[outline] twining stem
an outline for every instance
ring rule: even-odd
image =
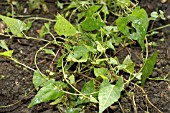
[[[14,62],[27,68],[28,69],[33,70],[31,71],[36,71],[36,70],[20,62],[14,58],[10,57],[10,60],[14,61]]]
[[[88,97],[87,96],[83,94],[71,84],[69,82],[67,79],[67,76],[64,70],[63,62],[63,58],[62,61],[62,70],[64,77],[64,79],[67,83],[68,84],[77,92],[84,97],[88,99],[90,98]]]
[[[27,39],[38,40],[39,41],[50,42],[49,40],[44,40],[46,39],[32,37],[28,36],[23,32],[22,33],[25,37]]]
[[[21,101],[25,98],[21,99],[16,102],[15,103],[3,106],[0,106],[0,108],[7,108],[15,105],[21,103],[19,102],[23,102]],[[32,93],[35,89],[35,88],[29,92],[28,93],[23,96],[26,97]]]
[[[170,24],[168,24],[163,26],[150,30],[151,31],[147,31],[150,32],[161,29],[168,27],[170,27]]]
[[[152,106],[160,113],[164,113],[156,107],[149,99],[147,95],[147,94],[143,88],[143,87],[140,86],[135,83],[131,82],[130,83],[136,86],[140,89],[141,89],[142,92],[145,98],[151,106]],[[123,79],[126,81],[129,81],[125,79]]]
[[[27,39],[36,40],[40,41],[49,42],[49,40],[45,40],[45,39],[38,38],[27,36],[23,33],[23,35],[26,37],[19,37],[12,35],[0,33],[0,35],[4,36],[5,37],[15,37],[23,39],[23,38]]]
[[[163,78],[159,77],[155,78],[149,78],[147,79],[152,80],[165,81],[170,81],[170,80],[167,79],[167,78],[170,73],[170,70]]]
[[[7,108],[15,105],[20,103],[22,100],[20,100],[16,102],[15,103],[4,106],[0,106],[0,108]]]
[[[63,58],[62,61],[62,71],[64,76],[64,80],[77,92],[81,94],[82,93],[78,90],[71,84],[69,82],[67,79],[67,76],[64,70],[63,62]]]
[[[32,20],[44,20],[54,22],[56,22],[56,20],[48,19],[49,18],[37,17],[31,17],[26,19],[23,21]]]
[[[125,113],[123,108],[120,102],[118,101],[120,108],[122,112],[123,113]]]
[[[80,93],[82,94],[73,93],[66,91],[63,90],[64,93],[72,95],[80,95],[78,96],[90,95],[97,94],[99,92],[95,92],[88,94],[84,94]]]
[[[100,82],[94,78],[88,76],[82,73],[79,73],[80,75],[85,77],[91,80],[93,80],[98,83],[100,84]]]
[[[140,88],[142,91],[145,97],[149,104],[155,108],[159,113],[164,113],[156,107],[149,99],[146,93],[143,88],[140,87]]]
[[[34,63],[36,67],[36,68],[45,79],[46,79],[46,77],[40,70],[37,64],[37,56],[40,51],[41,51],[50,44],[52,43],[50,42],[48,42],[48,43],[43,46],[44,47],[38,48],[40,49],[36,51],[34,58]]]
[[[142,70],[145,65],[146,61],[148,58],[148,43],[147,38],[145,38],[146,42],[145,46],[146,50],[146,55],[143,65],[137,73],[136,75],[140,74]],[[133,77],[128,80],[127,80],[125,84],[129,84],[134,78],[136,78],[135,74]]]

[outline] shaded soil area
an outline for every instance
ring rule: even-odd
[[[0,113],[62,113],[56,106],[51,106],[47,103],[43,103],[35,106],[29,109],[27,107],[33,97],[36,93],[32,83],[32,78],[33,72],[27,69],[20,65],[19,65],[8,59],[0,56],[0,106],[7,106],[9,107],[0,108]],[[163,77],[167,75],[170,71],[170,27],[169,27],[159,30],[160,33],[151,37],[148,37],[149,42],[152,41],[156,42],[157,46],[149,46],[149,57],[155,50],[159,53],[155,67],[153,73],[150,77],[152,78],[157,77]],[[37,50],[45,44],[45,43],[39,41],[22,39],[18,38],[8,39],[10,38],[0,36],[0,40],[4,39],[10,44],[8,49],[14,50],[13,56],[17,58],[21,62],[35,69],[34,60],[34,56]],[[134,92],[134,98],[127,97],[126,91],[122,93],[122,96],[119,101],[121,103],[115,103],[115,105],[110,107],[109,110],[110,113],[122,113],[121,106],[125,113],[134,113],[136,107],[138,113],[144,113],[148,110],[151,113],[156,113],[158,112],[146,99],[143,95],[141,90],[135,87]],[[146,84],[144,88],[147,94],[150,101],[164,113],[170,113],[170,82],[161,80],[147,80]],[[153,24],[153,28],[165,25],[170,23],[170,0],[163,4],[158,0],[140,0],[140,6],[146,9],[149,15],[153,11],[161,10],[165,12],[166,21],[161,20]],[[140,67],[142,57],[140,53],[141,52],[140,47],[128,47],[119,52],[117,56],[123,59],[130,53],[134,62]],[[44,53],[40,53],[37,58],[38,58],[38,65],[41,71],[45,73],[49,69],[51,61],[52,61],[53,57],[44,55]],[[57,9],[54,3],[47,3],[50,13],[44,15],[46,18],[50,18],[54,19],[57,13]],[[36,30],[41,28],[43,21],[34,22],[34,27],[30,30],[31,32],[30,36],[37,36]],[[44,16],[43,12],[36,12],[36,11],[32,13],[33,16],[37,15],[41,17],[45,17]],[[0,14],[4,14],[3,11],[5,12],[7,7],[3,6],[2,8],[0,5],[0,10],[1,10]],[[97,113],[89,108],[86,111],[86,113]],[[51,46],[48,48],[53,48],[54,51],[59,47]],[[0,52],[4,50],[0,48]],[[170,76],[168,76],[168,81],[170,78]]]

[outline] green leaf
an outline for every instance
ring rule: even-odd
[[[59,3],[61,2],[57,1],[57,5],[60,9],[64,9],[63,8],[64,3]]]
[[[93,97],[90,97],[90,102],[97,103],[98,103],[97,99]]]
[[[94,68],[94,73],[96,77],[102,76],[101,77],[103,78],[104,75],[107,79],[106,75],[108,74],[108,69],[106,68]]]
[[[50,82],[40,89],[33,99],[32,99],[30,104],[29,104],[28,108],[30,108],[35,105],[43,102],[47,102],[51,100],[54,100],[62,96],[62,95],[65,93],[61,90],[66,87],[65,83],[57,81],[58,82],[56,82],[52,80],[50,80]]]
[[[145,84],[146,79],[152,74],[153,69],[156,62],[157,54],[155,51],[152,56],[146,60],[146,61],[143,67],[142,72],[141,84],[142,88]]]
[[[58,98],[54,101],[49,104],[51,105],[56,105],[62,102],[63,102],[63,101],[65,97],[64,95]]]
[[[77,14],[77,20],[76,21],[77,23],[84,17],[86,13],[85,12],[81,12]]]
[[[54,50],[48,49],[42,49],[44,50],[46,54],[50,54],[51,55],[56,56],[54,52],[52,51]]]
[[[41,27],[40,34],[39,33],[41,39],[44,35],[49,34],[50,30],[50,26],[51,22],[47,23],[45,23],[44,26]]]
[[[119,61],[117,57],[116,56],[113,58],[111,57],[109,61],[110,64],[114,65],[118,65],[119,63]]]
[[[130,35],[128,26],[127,25],[128,21],[129,23],[128,17],[129,16],[125,17],[120,17],[116,20],[116,24],[118,28],[118,30],[124,34],[125,35],[129,36]]]
[[[103,80],[103,81],[100,85],[100,89],[101,89],[108,86],[109,84],[110,86],[110,84],[109,80]]]
[[[132,25],[136,30],[136,32],[135,32],[129,36],[130,39],[137,40],[141,47],[144,52],[145,49],[144,40],[146,36],[147,32],[147,30],[149,22],[148,16],[145,10],[143,9],[136,9],[132,14],[130,17],[130,18],[132,21]]]
[[[0,15],[0,17],[10,30],[12,33],[13,34],[19,36],[23,35],[22,34],[21,32],[27,29],[26,24],[23,22],[17,19],[11,18],[4,16]]]
[[[67,61],[80,62],[86,62],[88,58],[89,55],[87,54],[83,55],[82,57],[78,59],[73,56],[75,55],[69,54],[67,58]]]
[[[60,36],[63,35],[66,37],[68,36],[72,36],[76,34],[76,28],[68,21],[62,16],[59,14],[57,16],[57,20],[55,25],[54,28],[55,32]]]
[[[84,46],[74,46],[73,49],[73,53],[70,53],[67,58],[67,61],[81,62],[86,62],[88,58],[88,54],[89,50]]]
[[[137,40],[141,47],[143,51],[145,50],[144,39],[146,35],[149,22],[149,21],[146,11],[144,9],[140,9],[138,6],[135,10],[133,10],[132,14],[131,14],[126,17],[119,17],[116,21],[116,23],[120,32],[124,33],[123,34],[128,36],[128,38],[135,40]],[[126,25],[131,22],[132,22],[132,27],[136,29],[135,30],[134,32],[130,34],[129,29],[130,28]]]
[[[29,19],[26,23],[26,29],[27,31],[32,27],[33,21],[29,21]]]
[[[83,30],[87,31],[91,31],[96,30],[105,25],[104,23],[99,20],[92,17],[89,17],[85,19],[81,24]]]
[[[79,112],[83,109],[79,108],[70,108],[72,107],[68,108],[67,112],[65,113],[81,113]]]
[[[104,14],[104,19],[102,20],[106,21],[107,16],[105,16],[109,14],[109,12],[108,7],[105,5],[104,4],[101,10]]]
[[[42,0],[35,0],[37,1],[33,0],[29,0],[28,4],[29,6],[30,11],[31,10],[40,9],[41,7],[41,2],[40,1]],[[43,0],[43,1],[44,1],[45,0]]]
[[[43,1],[45,0],[29,0],[28,4],[29,6],[29,10],[41,9],[42,6],[43,10],[43,11],[48,12],[49,12],[49,9],[47,7],[46,2]]]
[[[113,41],[115,46],[119,46],[119,45],[122,41],[122,39],[121,38],[116,36],[117,37],[112,38],[112,42]]]
[[[47,82],[48,78],[41,75],[39,71],[37,71],[39,70],[35,71],[33,77],[33,82],[34,86],[38,91],[40,85],[41,86],[42,86]]]
[[[103,31],[108,37],[112,32],[112,31],[114,28],[114,26],[104,26],[103,29],[104,27]]]
[[[128,8],[126,7],[130,6],[131,2],[130,0],[116,0],[116,5],[122,8],[123,9],[124,8]]]
[[[83,56],[84,55],[89,52],[87,48],[84,46],[74,46],[73,49],[74,53],[73,54],[75,58],[79,58]]]
[[[76,1],[71,1],[73,2],[69,3],[69,6],[64,9],[64,11],[68,10],[72,8],[75,8],[80,6],[81,1],[77,2]]]
[[[139,80],[141,80],[142,72],[138,73],[135,73],[134,76]]]
[[[71,84],[74,84],[75,82],[75,76],[73,74],[68,78]]]
[[[162,20],[166,20],[165,15],[164,17],[164,12],[161,10],[159,10],[160,15],[159,13],[159,15]]]
[[[91,80],[86,83],[84,85],[81,91],[82,94],[89,94],[95,92],[94,82],[95,81]]]
[[[123,79],[124,78],[120,77],[115,85],[111,85],[109,82],[105,82],[109,80],[104,80],[101,85],[99,92],[98,101],[99,99],[99,113],[102,113],[107,107],[111,106],[114,102],[118,101],[119,97],[120,99],[121,92],[123,89]]]
[[[1,52],[0,51],[0,56],[12,57],[13,51],[14,50],[7,50],[9,51]]]
[[[95,81],[91,80],[86,83],[84,85],[81,91],[82,94],[89,95],[90,97],[90,94],[95,92],[96,90],[95,89],[94,82]],[[87,103],[93,101],[97,102],[94,100],[94,97],[90,99],[92,100],[82,97],[83,96],[81,96],[80,95],[76,103],[76,105],[78,105],[83,103]],[[92,95],[91,94],[91,96],[92,96]],[[95,96],[95,95],[94,94],[94,96]]]
[[[65,46],[66,50],[70,52],[73,47],[69,44],[65,43],[64,48]]]
[[[86,15],[86,17],[90,17],[94,15],[93,14],[102,6],[98,5],[94,5],[89,8],[88,9]]]
[[[5,40],[0,40],[0,47],[1,47],[6,50],[8,51],[9,50]]]
[[[106,43],[107,47],[110,48],[115,51],[115,49],[112,43],[112,40],[108,40]]]
[[[93,64],[98,64],[99,65],[105,61],[109,61],[108,60],[107,58],[103,58],[101,59],[97,59],[94,61],[90,63]]]
[[[62,63],[63,59],[65,56],[65,54],[61,56],[58,58],[57,65],[57,67],[62,67]]]
[[[107,48],[105,48],[101,45],[99,41],[95,41],[97,45],[97,50],[102,53],[104,53],[106,49]]]
[[[96,52],[97,54],[97,51],[94,47],[86,45],[84,45],[89,51],[95,54]]]
[[[123,62],[123,64],[119,65],[118,64],[118,68],[128,73],[133,74],[134,73],[134,69],[135,65],[131,59],[129,55],[127,56],[126,57]]]
[[[102,10],[101,8],[102,12],[106,15],[109,14],[109,9],[108,11],[107,5],[103,5]]]
[[[151,18],[152,20],[156,20],[159,16],[157,12],[152,12],[151,14]]]

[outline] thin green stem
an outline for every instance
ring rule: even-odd
[[[136,75],[137,75],[141,72],[144,67],[146,63],[146,61],[148,58],[148,43],[147,38],[145,38],[146,42],[145,46],[146,48],[146,55],[143,65],[137,73]],[[135,78],[137,77],[135,76],[134,75],[131,79],[127,80],[125,84],[127,84]]]
[[[85,94],[79,94],[73,93],[66,91],[63,90],[63,92],[67,94],[74,95],[84,96]],[[87,94],[85,95],[92,95],[97,93],[99,92],[92,92],[94,93]]]
[[[49,42],[51,41],[39,38],[32,37],[28,36],[23,33],[21,33],[25,36],[23,37],[18,37],[13,35],[0,33],[0,35],[4,36],[5,37],[11,37],[9,38],[14,37],[20,38],[24,39],[22,38],[28,39],[41,41],[48,42]]]
[[[78,90],[71,84],[69,82],[67,79],[67,75],[64,70],[63,63],[63,59],[62,62],[62,71],[64,76],[64,80],[68,83],[66,84],[69,84],[73,89],[84,97],[89,99],[89,97],[88,97],[83,94]]]
[[[37,17],[31,17],[26,19],[23,21],[32,20],[43,20],[47,21],[56,22],[56,20],[48,19],[49,18]]]
[[[48,43],[43,46],[44,47],[39,48],[39,49],[36,53],[34,57],[34,63],[36,67],[36,68],[45,79],[46,77],[40,70],[37,64],[37,57],[38,53],[50,44],[52,43],[50,42],[48,42]]]
[[[80,6],[78,7],[72,11],[71,16],[70,14],[69,21],[70,21],[72,16],[76,11],[77,10],[82,6]]]
[[[20,100],[16,102],[15,103],[4,106],[0,106],[0,108],[7,108],[15,105],[20,103],[22,101]]]
[[[82,93],[78,90],[71,84],[69,82],[67,79],[67,75],[64,70],[63,63],[63,59],[62,62],[62,70],[64,77],[64,79],[74,90],[80,94]]]
[[[162,81],[170,81],[170,80],[163,78],[158,77],[156,78],[148,78],[149,80]]]
[[[161,29],[168,27],[170,27],[170,24],[168,24],[163,26],[150,30],[151,31],[147,31],[150,32]]]
[[[81,95],[83,94],[79,94],[68,92],[63,90],[64,93],[71,95]]]
[[[54,35],[50,32],[49,33],[54,40],[55,40],[55,39]]]
[[[114,15],[119,17],[124,16],[119,14],[112,12],[114,11],[109,11]]]
[[[156,107],[149,99],[147,95],[147,94],[143,88],[144,87],[142,87],[135,83],[131,82],[129,83],[134,84],[132,85],[137,86],[140,90],[141,88],[141,90],[143,94],[143,95],[149,104],[156,109],[159,113],[164,113]],[[126,81],[129,81],[125,79],[123,79]]]
[[[146,51],[146,55],[143,66],[142,66],[138,72],[138,74],[141,72],[145,65],[146,61],[148,58],[148,43],[147,38],[145,38],[146,40],[146,45],[145,43]]]
[[[120,108],[122,112],[123,113],[125,113],[123,107],[122,107],[120,102],[118,101]]]
[[[22,33],[26,39],[29,39],[41,41],[50,42],[49,40],[44,40],[46,39],[32,37],[28,36],[23,32]]]
[[[170,80],[167,79],[167,78],[170,73],[170,70],[163,78],[159,77],[155,78],[149,78],[147,79],[151,80],[164,81],[170,81]]]
[[[31,71],[36,71],[36,70],[20,62],[14,58],[10,57],[10,59],[16,63],[25,67],[28,69],[33,70]]]

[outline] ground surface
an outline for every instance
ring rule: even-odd
[[[4,58],[5,57],[0,57],[0,106],[4,106],[7,105],[12,104],[21,100],[21,102],[10,107],[4,108],[0,108],[0,112],[9,113],[59,113],[59,110],[54,106],[49,106],[47,102],[39,105],[37,105],[32,108],[28,109],[27,107],[30,102],[31,98],[37,93],[33,89],[32,78],[33,72],[24,68],[21,66],[16,64],[8,59]],[[160,34],[149,37],[149,40],[156,42],[157,46],[156,47],[152,46],[149,47],[149,53],[151,54],[155,51],[159,52],[156,65],[153,73],[150,77],[162,77],[166,75],[170,70],[170,28],[166,28],[159,30]],[[170,113],[170,89],[168,89],[170,82],[164,81],[157,81],[147,80],[145,87],[145,90],[148,95],[148,97],[152,103],[156,106],[164,113]],[[14,55],[19,61],[33,68],[34,68],[33,61],[35,53],[43,44],[42,42],[35,41],[15,38],[9,46],[9,48],[15,50]],[[160,0],[140,0],[140,6],[145,8],[149,13],[153,11],[160,9],[166,12],[166,17],[170,16],[170,2],[166,2],[165,4],[160,3]],[[156,113],[158,112],[154,107],[147,103],[140,90],[136,89],[135,92],[135,100],[138,113],[144,113],[148,109],[150,113]],[[134,113],[133,108],[132,101],[124,96],[122,96],[120,100],[121,105],[126,113]],[[42,52],[42,54],[38,56],[39,64],[38,64],[41,68],[42,71],[48,69],[50,62],[52,58],[48,57],[44,57]],[[140,64],[140,48],[138,47],[128,48],[132,55],[132,59],[136,64]],[[53,2],[48,4],[51,13],[46,15],[46,18],[53,18],[57,11]],[[155,27],[161,26],[170,23],[170,19],[165,21],[160,21],[155,23],[154,26]],[[32,36],[37,36],[36,29],[37,29],[41,28],[41,24],[35,22],[35,29],[32,29]],[[121,113],[121,109],[119,107],[113,110],[110,109],[110,113]],[[121,56],[126,56],[127,51],[124,49],[118,54]],[[6,7],[0,7],[2,11],[3,10],[0,14],[2,14]],[[43,16],[42,12],[38,12],[39,16]],[[92,110],[88,110],[85,112],[89,113],[93,112]],[[7,38],[4,39],[8,42],[12,41]],[[0,36],[0,40],[5,38]],[[35,11],[33,15],[37,14]],[[163,41],[159,40],[163,38]],[[1,48],[0,51],[4,51]],[[170,76],[167,77],[170,79]]]

